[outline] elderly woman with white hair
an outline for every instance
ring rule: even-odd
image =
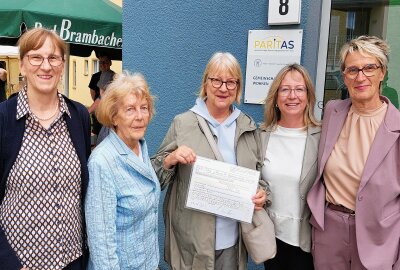
[[[154,113],[153,98],[149,91],[148,85],[142,75],[125,72],[117,76],[107,89],[99,104],[95,115],[102,124],[110,129],[110,133],[101,144],[96,147],[89,159],[89,184],[85,203],[88,239],[90,254],[89,269],[101,270],[118,269],[145,269],[154,270],[158,268],[159,257],[158,234],[158,207],[160,192],[160,185],[151,164],[144,136],[148,125]]]

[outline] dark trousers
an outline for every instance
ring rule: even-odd
[[[312,270],[314,269],[313,264],[313,259],[311,253],[304,252],[300,247],[293,246],[286,243],[276,238],[277,246],[277,253],[275,257],[263,263],[266,270]]]
[[[102,127],[102,125],[97,119],[94,112],[93,114],[92,112],[91,116],[92,120],[92,130],[91,128],[92,133],[98,135]]]

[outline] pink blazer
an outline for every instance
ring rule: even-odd
[[[388,103],[388,109],[384,119],[376,134],[367,159],[356,198],[356,213],[355,217],[358,252],[362,263],[367,269],[383,270],[390,269],[400,270],[400,135],[400,112],[384,97],[380,98]],[[345,122],[351,103],[351,99],[331,101],[326,105],[318,154],[318,170],[317,179],[307,196],[307,201],[312,213],[310,222],[316,230],[324,230],[325,192],[322,176],[324,168]]]

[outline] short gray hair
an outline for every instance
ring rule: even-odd
[[[341,69],[343,72],[345,68],[344,63],[346,58],[349,53],[354,53],[352,52],[357,51],[363,54],[367,54],[376,57],[383,69],[386,71],[389,60],[389,56],[390,50],[389,46],[387,42],[375,36],[368,36],[364,35],[357,38],[353,39],[342,46],[340,53],[340,57]]]

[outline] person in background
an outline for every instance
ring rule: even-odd
[[[306,196],[315,180],[317,171],[317,156],[320,133],[320,125],[314,116],[315,96],[315,89],[308,73],[305,68],[297,64],[290,64],[281,69],[272,83],[267,96],[264,108],[264,122],[261,128],[261,136],[262,152],[264,156],[264,165],[262,169],[262,178],[268,182],[271,192],[272,205],[267,208],[275,227],[277,246],[277,252],[276,257],[265,262],[265,268],[269,270],[313,270],[313,261],[311,253],[311,226],[309,222],[311,214],[306,202]]]
[[[97,84],[97,85],[100,90],[100,94],[99,98],[97,98],[94,104],[96,103],[95,107],[97,107],[103,95],[107,88],[107,87],[112,81],[114,77],[115,73],[109,70],[107,71],[103,71],[101,74],[100,79]],[[109,133],[110,129],[108,127],[102,126],[97,136],[96,143],[96,145],[100,144]]]
[[[361,36],[350,41],[343,46],[340,53],[341,66],[344,82],[349,90],[350,98],[345,100],[336,100],[328,102],[325,108],[318,157],[318,172],[315,184],[309,192],[307,200],[312,213],[310,221],[313,227],[313,245],[314,265],[316,270],[329,270],[400,269],[400,113],[386,97],[380,95],[382,83],[388,66],[389,48],[385,40],[372,36]]]
[[[112,82],[115,74],[115,72],[109,70],[107,71],[102,72],[99,80],[97,84],[98,89],[99,87],[100,94],[99,98],[101,99],[102,95],[103,96],[106,89],[109,83],[110,84]]]
[[[113,75],[116,73],[110,69],[112,62],[111,57],[107,54],[103,53],[98,56],[100,71],[98,72],[93,74],[92,76],[89,84],[90,92],[93,102],[89,108],[88,109],[92,117],[92,133],[96,135],[98,135],[102,126],[101,125],[97,120],[97,119],[94,112],[96,109],[100,100],[100,88],[98,87],[98,83],[100,80],[101,75],[104,71],[106,73],[110,73]]]
[[[0,269],[47,269],[85,270],[87,256],[83,203],[88,182],[87,160],[90,153],[90,119],[87,110],[83,105],[73,101],[58,93],[57,87],[64,70],[66,43],[53,31],[41,28],[34,28],[24,33],[18,41],[20,61],[19,66],[26,83],[17,95],[0,104]]]
[[[240,66],[237,60],[232,54],[224,52],[217,52],[210,59],[205,69],[201,86],[200,95],[195,104],[188,112],[176,116],[157,153],[152,159],[153,165],[163,188],[169,186],[165,201],[165,211],[164,216],[166,225],[165,258],[172,269],[183,270],[189,269],[198,270],[223,270],[245,269],[247,257],[245,247],[241,240],[238,221],[185,208],[185,201],[187,196],[192,166],[198,156],[216,159],[204,133],[199,124],[196,114],[205,119],[214,135],[218,138],[217,144],[225,162],[257,170],[261,163],[257,147],[259,138],[256,133],[256,123],[249,117],[232,104],[240,102],[243,84]],[[266,189],[260,188],[253,198],[257,210],[261,209],[266,203]],[[260,181],[261,185],[265,186],[264,182]]]
[[[5,63],[4,61],[0,61],[0,103],[6,100],[6,88],[7,76],[7,72],[5,67]]]
[[[158,228],[158,206],[160,194],[160,187],[159,182],[150,162],[147,146],[144,137],[148,125],[154,114],[153,98],[146,82],[142,75],[130,73],[126,71],[117,75],[115,80],[109,85],[96,111],[96,115],[104,127],[110,128],[110,133],[101,144],[96,147],[89,159],[89,172],[90,178],[85,207],[87,224],[88,242],[90,251],[89,270],[129,269],[130,270],[157,269],[159,261]]]

